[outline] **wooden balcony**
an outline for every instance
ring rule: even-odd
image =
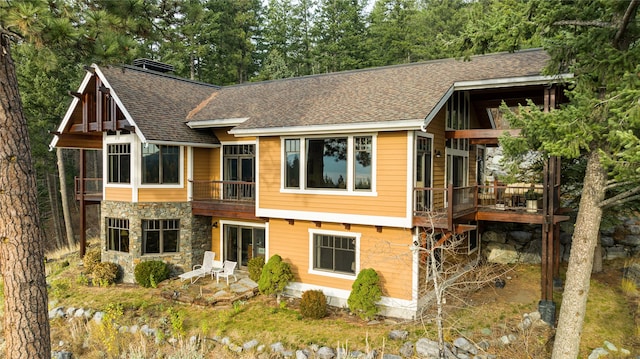
[[[90,202],[98,202],[102,201],[103,195],[103,182],[102,178],[84,178],[74,177],[74,185],[75,199],[80,200],[83,195],[85,201]]]
[[[255,182],[235,181],[190,181],[193,187],[192,208],[193,215],[198,215],[245,219],[258,219],[255,216]]]
[[[476,186],[455,188],[451,185],[447,188],[414,188],[414,205],[413,226],[440,228],[452,230],[455,222],[474,221],[488,221],[537,224],[542,224],[550,222],[556,223],[569,218],[565,216],[557,215],[559,209],[559,186],[553,186],[545,191],[542,185],[523,184],[489,186]],[[536,194],[535,207],[527,207],[527,194],[531,191]],[[551,210],[546,210],[548,203],[552,203]]]

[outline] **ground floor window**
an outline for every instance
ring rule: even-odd
[[[342,274],[356,274],[356,247],[357,237],[326,233],[312,233],[313,259],[313,269],[315,270],[332,272]]]
[[[180,224],[178,219],[167,219],[163,220],[143,220],[142,223],[143,249],[143,254],[152,254],[171,253],[178,252],[179,246],[179,238]]]
[[[107,250],[117,251],[124,252],[129,252],[129,220],[127,219],[106,218]]]

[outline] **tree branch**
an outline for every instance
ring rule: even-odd
[[[613,24],[609,22],[600,21],[596,20],[561,20],[553,23],[553,25],[558,26],[568,25],[583,26],[587,26],[607,28],[614,28]]]
[[[622,182],[618,182],[615,180],[609,180],[605,186],[605,190],[610,190],[618,187],[625,186],[638,183],[640,179],[640,178],[634,176],[634,180],[631,180]]]
[[[20,40],[23,40],[23,37],[19,34],[10,30],[0,27],[0,33],[1,35],[5,35],[10,37],[14,37]]]
[[[621,23],[615,36],[613,42],[613,46],[618,50],[619,43],[622,38],[624,33],[628,26],[633,15],[635,18],[635,13],[637,10],[639,4],[640,4],[638,0],[632,0],[626,10]]]
[[[635,199],[640,196],[640,186],[631,189],[623,192],[617,195],[607,199],[600,202],[600,207],[605,208],[621,204],[626,203]]]

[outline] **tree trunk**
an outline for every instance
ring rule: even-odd
[[[583,189],[574,231],[571,250],[557,328],[552,357],[554,359],[573,359],[578,357],[580,341],[583,325],[594,257],[594,251],[597,242],[602,213],[601,202],[604,198],[606,181],[606,173],[601,164],[598,150],[592,150],[589,156],[583,183]]]
[[[46,173],[45,178],[50,205],[51,220],[53,224],[55,231],[55,237],[56,248],[61,248],[62,244],[62,240],[64,236],[62,229],[59,213],[59,209],[57,195],[57,187],[55,183],[55,179],[54,174],[50,173]]]
[[[0,268],[4,281],[4,337],[6,341],[6,358],[50,358],[51,354],[44,261],[43,239],[41,235],[37,202],[37,189],[26,122],[23,112],[14,65],[10,55],[10,40],[6,34],[0,32]]]
[[[57,148],[56,151],[58,169],[60,186],[60,193],[61,197],[64,221],[66,234],[67,244],[69,248],[73,248],[75,244],[74,234],[73,232],[72,221],[70,213],[69,202],[66,183],[66,175],[63,157],[63,153],[61,148]]]

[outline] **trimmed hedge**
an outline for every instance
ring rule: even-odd
[[[303,316],[308,318],[319,319],[325,317],[327,313],[327,302],[326,297],[321,290],[310,290],[303,292],[300,304],[300,312]]]
[[[381,298],[382,292],[380,285],[380,280],[377,272],[373,269],[369,268],[361,270],[352,286],[352,290],[347,301],[350,311],[354,313],[364,320],[372,319],[380,311],[376,304]]]
[[[274,294],[278,295],[282,293],[289,282],[293,279],[293,275],[291,271],[290,266],[288,263],[282,261],[282,259],[279,255],[275,254],[268,260],[263,269],[258,284],[259,291],[263,294],[269,295]]]

